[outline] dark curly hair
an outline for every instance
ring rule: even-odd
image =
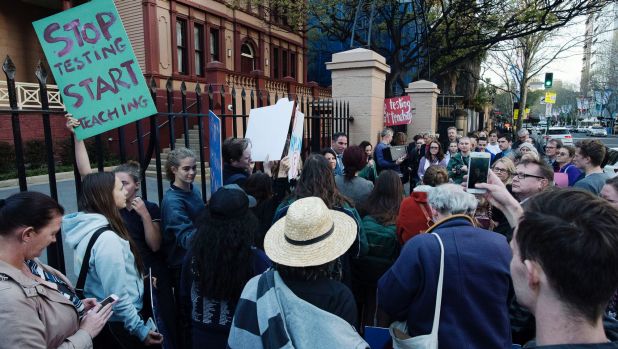
[[[345,204],[351,204],[351,201],[341,194],[338,190],[335,183],[333,174],[328,162],[324,156],[317,154],[312,154],[306,159],[301,176],[297,184],[292,198],[297,199],[314,196],[321,198],[330,210],[335,207],[341,207]]]
[[[247,211],[243,216],[230,219],[220,219],[212,217],[207,208],[201,215],[197,222],[197,230],[192,249],[193,258],[191,268],[193,275],[197,275],[198,285],[198,293],[202,296],[217,300],[237,301],[246,283],[255,274],[252,261],[252,248],[256,231],[259,224],[257,219],[251,211]]]
[[[315,281],[321,279],[330,279],[338,281],[342,281],[342,263],[340,258],[333,259],[334,260],[318,266],[302,267],[292,267],[279,264],[274,264],[274,269],[278,271],[282,278],[304,281]]]

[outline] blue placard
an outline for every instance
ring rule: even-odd
[[[221,151],[222,147],[221,128],[221,121],[219,117],[211,111],[209,109],[209,146],[210,158],[209,162],[210,168],[211,190],[211,195],[217,191],[223,184],[223,176],[222,155]]]

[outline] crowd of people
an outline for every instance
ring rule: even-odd
[[[406,134],[385,128],[374,146],[369,140],[351,145],[345,133],[334,133],[331,146],[302,158],[298,178],[288,178],[290,159],[253,164],[250,139],[227,138],[222,146],[223,184],[206,202],[195,184],[197,156],[188,148],[170,150],[165,166],[170,185],[160,205],[139,198],[139,163],[122,164],[110,172],[93,172],[84,142],[75,140],[76,165],[83,178],[77,212],[65,213],[61,206],[43,193],[23,192],[0,201],[0,348],[342,348],[368,348],[366,326],[388,328],[393,348],[454,348],[510,348],[514,345],[543,348],[618,348],[617,294],[618,282],[618,180],[602,172],[607,149],[597,140],[583,140],[570,147],[554,139],[542,147],[521,129],[514,143],[510,135],[486,130],[459,137],[455,128],[449,128],[444,141],[435,135],[415,135],[408,143]],[[73,250],[72,264],[76,275],[64,275],[37,259],[58,233]],[[487,182],[475,184],[484,194],[467,193],[466,180],[471,152],[490,152],[491,166]],[[113,293],[117,298],[109,305],[100,302]],[[70,130],[79,123],[69,116],[67,126]]]

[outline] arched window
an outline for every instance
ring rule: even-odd
[[[244,42],[241,47],[241,72],[247,74],[256,69],[256,64],[255,66],[256,59],[255,50],[253,46],[250,42]]]

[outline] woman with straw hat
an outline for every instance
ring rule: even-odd
[[[292,203],[300,199],[308,197],[317,197],[321,199],[327,208],[345,213],[355,221],[357,228],[356,240],[350,245],[348,250],[339,259],[342,265],[342,281],[348,286],[352,285],[350,259],[357,258],[366,254],[368,249],[367,242],[358,212],[352,205],[351,201],[339,192],[335,183],[334,177],[326,159],[322,156],[315,154],[308,157],[305,161],[301,175],[292,194],[278,206],[273,221],[276,222],[285,216],[288,209]]]
[[[294,201],[290,206],[284,218],[275,223],[267,233],[264,242],[265,252],[274,264],[274,268],[250,280],[244,288],[236,310],[228,342],[229,348],[281,348],[285,347],[306,348],[368,348],[367,344],[356,331],[353,326],[356,320],[356,306],[352,293],[340,280],[341,274],[339,257],[345,253],[356,239],[357,226],[353,218],[342,212],[329,209],[321,199],[316,197],[308,197]]]

